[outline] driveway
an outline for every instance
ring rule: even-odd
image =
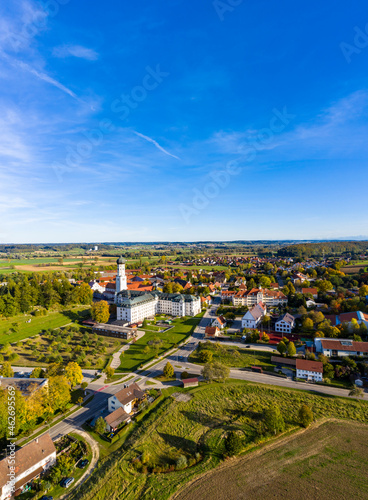
[[[73,429],[73,433],[80,435],[82,437],[90,444],[92,453],[92,458],[90,463],[88,467],[84,473],[69,491],[63,495],[59,497],[59,500],[67,499],[71,494],[78,487],[88,479],[93,472],[97,464],[99,457],[99,450],[98,443],[87,433],[80,428]]]

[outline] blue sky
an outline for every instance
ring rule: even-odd
[[[165,0],[125,2],[114,0],[107,2],[76,0],[18,1],[4,0],[0,5],[0,242],[40,242],[275,239],[303,239],[334,238],[367,234],[368,84],[368,10],[364,2],[353,0],[346,5],[328,0],[308,3],[238,0]]]

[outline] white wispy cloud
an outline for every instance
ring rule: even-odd
[[[0,48],[7,51],[16,52],[29,49],[34,38],[41,32],[45,30],[46,26],[46,19],[48,16],[47,12],[43,9],[35,2],[27,0],[20,2],[15,2],[10,5],[10,15],[8,10],[2,11],[0,8]]]
[[[65,45],[58,46],[53,49],[53,56],[60,58],[75,57],[91,61],[94,61],[98,59],[99,55],[96,51],[90,48],[79,45],[63,44]]]
[[[169,152],[161,146],[158,142],[153,139],[138,132],[133,130],[133,133],[147,141],[153,144],[154,144],[154,146],[165,154],[174,158],[178,160],[180,160],[180,158],[176,156]]]

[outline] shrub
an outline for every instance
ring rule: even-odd
[[[298,414],[300,426],[301,425],[306,428],[312,423],[314,418],[312,410],[305,404],[303,404],[300,408],[300,409]]]
[[[241,451],[243,443],[241,438],[238,433],[234,431],[230,431],[227,436],[225,442],[225,447],[227,451],[230,456],[233,456],[237,454]]]
[[[201,350],[199,356],[200,361],[204,363],[209,363],[212,361],[213,355],[212,351],[208,350]]]
[[[187,458],[183,455],[181,455],[177,458],[176,463],[176,469],[179,470],[186,468],[188,464]]]
[[[187,379],[189,377],[189,373],[187,371],[183,371],[181,375],[182,380],[183,379]]]

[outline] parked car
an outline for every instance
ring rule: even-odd
[[[42,500],[53,500],[53,497],[51,496],[44,495],[39,499]]]
[[[61,482],[60,481],[60,486],[67,488],[75,481],[74,477],[71,477],[67,478],[63,478]]]
[[[86,467],[88,465],[89,461],[88,459],[84,459],[80,461],[77,466],[78,468],[82,469]]]

